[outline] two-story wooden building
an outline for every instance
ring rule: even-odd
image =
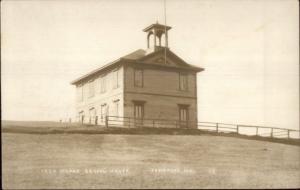
[[[190,121],[197,122],[197,73],[205,70],[199,67],[193,66],[187,63],[171,51],[168,47],[168,31],[171,27],[155,23],[142,30],[147,33],[147,50],[140,49],[128,55],[122,57],[73,81],[71,84],[75,85],[77,90],[77,97],[76,108],[79,120],[84,123],[99,124],[104,124],[105,116],[112,116],[140,118],[168,119],[181,122]],[[165,38],[165,46],[162,46],[162,39]]]

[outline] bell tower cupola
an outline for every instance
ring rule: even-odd
[[[153,24],[145,28],[143,31],[147,33],[147,49],[149,50],[156,51],[162,48],[168,48],[168,30],[172,29],[171,28],[170,26],[163,25],[156,22],[156,24]],[[164,46],[162,46],[162,40],[164,37]],[[154,42],[151,42],[152,41]]]

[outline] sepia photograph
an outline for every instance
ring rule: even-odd
[[[1,141],[2,189],[253,189],[300,188],[300,137],[299,114],[299,0],[143,0],[2,0],[1,5]]]

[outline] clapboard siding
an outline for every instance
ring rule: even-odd
[[[76,107],[77,115],[77,117],[79,112],[84,111],[85,118],[89,118],[89,110],[92,108],[96,109],[96,115],[100,117],[100,113],[101,105],[106,104],[107,104],[108,108],[108,113],[109,115],[113,115],[114,111],[114,101],[119,100],[119,116],[123,117],[123,111],[124,113],[123,106],[121,106],[125,103],[123,102],[124,90],[124,79],[123,75],[124,71],[123,67],[119,67],[119,86],[118,88],[114,88],[113,83],[114,78],[113,75],[114,70],[109,71],[95,76],[91,79],[88,81],[86,81],[77,85],[76,88],[83,88],[83,101],[80,101],[80,98],[77,98]],[[89,97],[89,84],[88,84],[92,79],[95,83],[95,94],[93,97]],[[106,92],[102,93],[101,94],[100,87],[101,89],[100,78],[104,76],[106,77]],[[80,93],[78,89],[76,93]]]
[[[179,72],[172,70],[168,71],[164,70],[159,70],[144,68],[143,71],[143,87],[135,87],[134,82],[134,66],[128,66],[124,68],[124,85],[124,117],[134,117],[134,101],[144,101],[144,118],[168,119],[175,120],[179,120],[179,108],[178,104],[188,105],[189,119],[191,121],[197,121],[197,104],[196,81],[196,73],[186,73],[188,77],[188,91],[183,91],[179,90]]]
[[[134,105],[133,100],[145,101],[144,108],[144,118],[167,119],[173,120],[176,121],[179,119],[179,111],[178,104],[182,104],[189,105],[189,120],[192,121],[197,121],[197,100],[195,99],[179,97],[165,96],[153,95],[139,94],[125,93],[124,102],[124,116],[127,117],[133,117],[134,115]]]
[[[125,69],[125,92],[151,93],[167,95],[190,97],[196,98],[196,73],[187,73],[188,79],[188,91],[183,91],[179,90],[179,71],[172,71],[148,69],[143,69],[143,77],[144,75],[143,87],[134,87],[134,67],[128,66]]]

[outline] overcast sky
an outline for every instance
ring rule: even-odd
[[[167,0],[167,24],[173,27],[169,33],[169,46],[172,51],[189,63],[205,68],[206,70],[198,75],[198,110],[199,120],[209,121],[265,125],[292,128],[299,128],[299,25],[298,0],[234,0],[230,1],[196,0]],[[2,1],[1,12],[1,48],[2,58],[1,71],[2,119],[17,120],[58,120],[62,118],[74,117],[75,104],[75,87],[70,85],[71,81],[90,71],[133,51],[142,48],[146,48],[146,35],[141,29],[157,21],[164,23],[163,0],[140,1],[136,0],[107,0],[81,1],[77,0],[47,1],[24,0],[12,1]]]

